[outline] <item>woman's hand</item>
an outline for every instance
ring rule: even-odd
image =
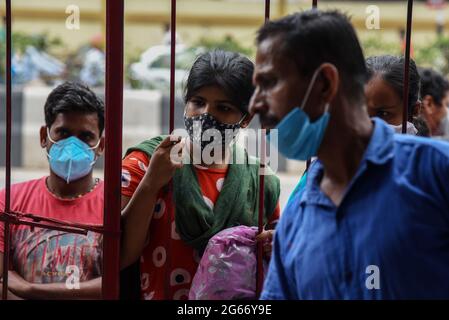
[[[183,166],[181,155],[185,142],[178,136],[173,136],[171,135],[164,139],[161,144],[157,147],[150,160],[149,167],[142,181],[146,183],[156,190],[159,190],[169,182],[173,176],[176,169]]]
[[[274,230],[264,230],[263,232],[256,236],[256,241],[264,243],[263,244],[264,257],[268,260],[271,258],[272,250],[272,243],[274,235]]]

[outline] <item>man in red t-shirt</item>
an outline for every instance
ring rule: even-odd
[[[50,176],[13,185],[11,189],[11,208],[13,212],[27,213],[70,222],[97,225],[103,225],[103,182],[93,177],[92,168],[97,159],[103,153],[104,141],[102,134],[104,127],[104,104],[89,88],[80,84],[67,82],[59,86],[50,93],[45,104],[45,125],[40,130],[40,141],[49,161],[50,167]],[[78,299],[101,298],[102,240],[101,235],[89,232],[87,235],[73,234],[22,225],[10,225],[11,235],[10,267],[8,283],[8,298],[29,299]],[[0,222],[0,272],[3,272],[4,224]],[[0,192],[0,212],[4,211],[5,190]]]

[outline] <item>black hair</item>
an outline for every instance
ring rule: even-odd
[[[252,83],[252,76],[254,69],[253,63],[246,57],[238,53],[220,50],[216,50],[200,55],[195,61],[189,73],[185,88],[184,99],[186,103],[203,87],[215,85],[221,88],[229,98],[234,105],[244,114],[248,114],[248,107],[250,99],[254,91],[254,87]]]
[[[364,87],[367,77],[365,61],[362,50],[354,29],[347,16],[338,11],[323,11],[312,9],[284,17],[280,19],[268,22],[258,30],[257,41],[258,46],[266,39],[281,36],[281,43],[277,52],[283,56],[292,58],[303,76],[309,76],[324,62],[332,63],[338,69],[344,92],[350,100],[358,102],[364,100]]]
[[[73,112],[89,114],[92,113],[96,113],[98,117],[100,136],[103,132],[104,128],[104,103],[99,97],[86,86],[80,83],[72,82],[65,82],[57,87],[49,94],[44,107],[46,127],[50,128],[59,113],[68,113]]]
[[[405,58],[402,56],[382,55],[380,56],[375,56],[367,58],[366,62],[369,76],[370,78],[378,74],[395,92],[401,99],[403,98],[404,82],[404,76]],[[409,119],[411,121],[416,104],[419,100],[420,84],[420,77],[415,61],[410,58],[409,75],[409,85],[408,108],[408,113]]]
[[[431,96],[437,105],[441,105],[442,101],[449,90],[449,81],[440,73],[432,69],[423,69],[425,68],[419,70],[421,78],[421,96],[424,97],[427,95]]]
[[[419,116],[413,118],[413,123],[415,127],[417,130],[417,136],[430,137],[430,130],[424,118],[420,115],[417,115]]]

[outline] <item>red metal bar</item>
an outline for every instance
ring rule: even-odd
[[[176,4],[176,0],[171,0],[171,23],[170,27],[171,33],[171,39],[170,72],[170,106],[169,133],[171,134],[174,129],[174,121],[175,99],[175,73],[176,51],[176,11],[177,13]]]
[[[269,0],[265,0],[265,22],[269,21],[270,17],[270,5],[271,1]]]
[[[39,222],[42,221],[52,224],[48,226],[62,226],[65,228],[72,228],[80,230],[84,232],[90,231],[98,233],[107,233],[102,226],[85,224],[70,222],[62,220],[50,218],[38,216],[33,214],[26,214],[13,212],[16,216],[18,221],[25,219],[31,219],[35,222],[41,223]]]
[[[407,15],[406,38],[405,58],[404,69],[404,80],[403,103],[403,114],[402,129],[402,133],[404,134],[406,133],[408,117],[409,92],[409,79],[410,57],[411,38],[412,26],[413,4],[413,0],[408,0]]]
[[[49,224],[36,222],[22,219],[18,218],[13,214],[9,214],[5,213],[2,212],[2,216],[0,216],[0,221],[8,222],[10,224],[23,225],[27,225],[32,227],[36,227],[49,229],[54,230],[66,232],[80,234],[87,234],[87,230],[70,227],[67,227]]]
[[[6,20],[6,139],[5,162],[6,166],[5,179],[5,205],[4,212],[9,213],[11,209],[10,189],[11,183],[11,143],[12,121],[11,90],[11,0],[5,0]],[[3,272],[2,279],[3,279],[2,290],[2,299],[7,300],[8,284],[8,274],[10,255],[10,224],[7,220],[4,224]]]
[[[260,148],[261,156],[260,160],[259,179],[259,201],[258,224],[258,234],[262,233],[264,225],[263,221],[264,215],[264,195],[265,175],[264,177],[265,170],[266,148],[266,131],[261,125],[261,141]],[[264,278],[263,261],[263,242],[257,242],[257,258],[256,281],[256,297],[259,297],[262,291]],[[265,24],[270,20],[270,0],[265,0]]]
[[[119,299],[119,263],[120,237],[116,234],[120,232],[121,199],[120,201],[121,188],[122,127],[123,111],[123,78],[124,24],[124,0],[109,0],[106,5],[106,111],[105,136],[106,140],[105,151],[105,172],[104,207],[104,227],[107,232],[104,236],[103,255],[103,268],[102,285],[103,299]]]
[[[38,227],[49,229],[56,230],[55,228],[60,228],[57,230],[63,231],[85,234],[89,231],[97,233],[106,234],[111,232],[106,231],[102,226],[69,222],[62,220],[38,216],[33,214],[29,214],[11,211],[10,213],[0,212],[0,221],[7,221],[12,224],[25,224],[33,226]],[[40,221],[43,221],[47,223],[41,223]]]
[[[258,224],[258,234],[262,233],[264,228],[264,187],[265,181],[264,177],[265,172],[266,150],[266,141],[265,137],[266,133],[266,130],[262,128],[261,131],[261,145],[260,149],[261,155],[260,159],[259,180],[259,201]],[[259,297],[262,291],[264,278],[263,261],[263,243],[258,241],[257,246],[257,257],[256,290],[256,296]]]
[[[170,101],[169,124],[169,135],[173,132],[174,128],[175,106],[175,80],[176,46],[176,17],[177,11],[176,4],[176,0],[171,0],[171,17],[170,30],[171,34],[170,53]],[[168,241],[167,246],[167,253],[166,258],[167,270],[171,270],[172,260],[172,254],[173,250],[171,241]],[[166,298],[169,299],[170,295],[170,271],[165,273],[166,276],[164,280],[164,293]],[[167,230],[168,239],[171,239],[171,230],[172,218],[170,215],[167,220],[169,221]],[[171,180],[168,186],[169,193],[173,191],[173,183]]]
[[[318,4],[318,0],[313,0],[312,3],[312,9],[317,9]],[[311,163],[311,159],[308,159],[306,162],[306,170],[307,172],[309,168]]]
[[[5,211],[9,212],[11,207],[10,202],[11,169],[11,143],[12,121],[11,88],[12,84],[11,83],[11,0],[6,0],[6,148],[5,152],[6,156],[6,171],[5,188],[6,186],[5,195]]]

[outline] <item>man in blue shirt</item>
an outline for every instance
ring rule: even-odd
[[[251,112],[259,114],[263,126],[278,129],[278,150],[290,158],[302,160],[315,156],[319,157],[309,170],[305,187],[293,195],[281,218],[276,230],[272,257],[261,299],[390,299],[449,298],[449,144],[428,139],[396,134],[381,119],[370,119],[367,114],[363,92],[366,76],[366,71],[363,54],[353,28],[345,16],[335,11],[327,12],[312,10],[293,15],[268,23],[259,30],[257,42],[258,46],[254,76],[256,88],[252,101]]]

